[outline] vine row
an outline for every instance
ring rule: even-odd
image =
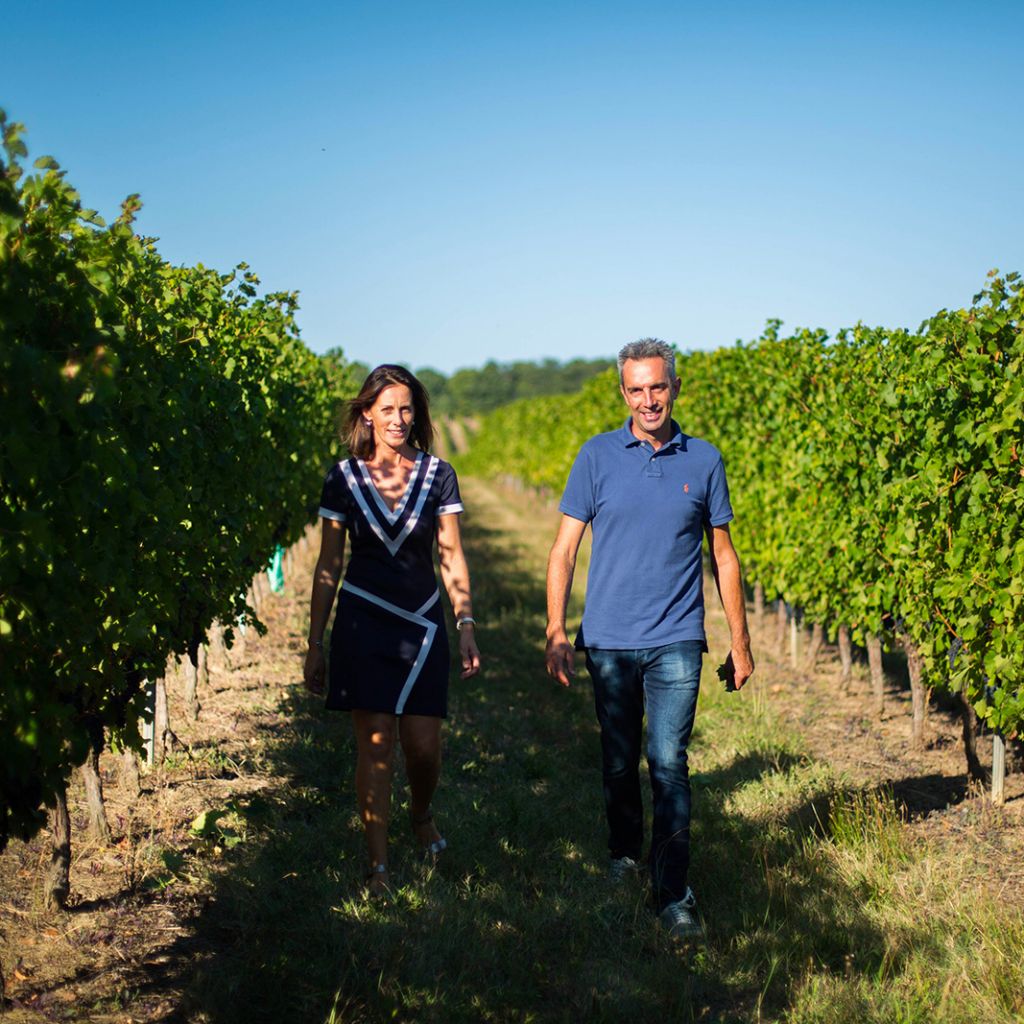
[[[315,357],[298,338],[295,293],[258,294],[258,278],[243,264],[227,275],[204,267],[173,267],[132,227],[139,197],[129,196],[112,225],[85,207],[53,158],[43,157],[26,173],[23,128],[0,113],[0,402],[0,664],[0,849],[12,834],[26,839],[45,822],[44,805],[59,806],[70,771],[110,738],[138,747],[145,681],[160,675],[170,655],[195,654],[212,622],[253,621],[243,594],[276,546],[294,542],[309,521],[333,443],[334,404],[346,384],[341,370]]]
[[[1024,287],[1019,274],[993,274],[968,308],[939,311],[915,332],[858,326],[830,338],[820,329],[784,334],[776,320],[754,342],[678,357],[683,384],[675,416],[687,433],[706,438],[720,448],[727,464],[736,520],[733,528],[749,579],[767,595],[803,609],[807,621],[850,632],[859,643],[881,634],[896,637],[922,665],[927,682],[960,693],[995,730],[1012,737],[1024,723],[1024,372]],[[577,395],[513,403],[487,416],[462,464],[468,472],[515,475],[530,484],[559,494],[578,446],[592,433],[619,427],[626,416],[613,369],[588,383]]]

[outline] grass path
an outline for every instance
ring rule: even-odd
[[[97,851],[96,890],[67,916],[49,920],[34,903],[22,874],[44,855],[40,842],[8,851],[0,861],[0,877],[13,891],[1,902],[21,916],[0,947],[3,963],[12,963],[12,935],[33,940],[10,1020],[373,1022],[780,1021],[807,1022],[1011,1022],[1024,1016],[1024,916],[1007,880],[1019,866],[1019,823],[1010,809],[951,839],[902,824],[896,806],[871,776],[855,778],[852,753],[837,767],[813,752],[813,724],[792,711],[793,675],[762,656],[758,683],[738,695],[724,694],[712,671],[725,650],[724,622],[715,609],[708,617],[711,643],[692,751],[695,813],[692,880],[710,931],[705,949],[677,949],[656,928],[641,884],[611,891],[603,877],[606,856],[596,727],[585,673],[566,691],[543,675],[543,564],[558,519],[548,505],[467,479],[465,530],[486,672],[478,679],[453,684],[443,777],[434,811],[452,847],[435,869],[416,860],[403,783],[396,783],[391,835],[394,893],[387,902],[367,902],[358,892],[365,857],[352,797],[353,747],[346,719],[325,713],[298,685],[309,568],[301,566],[268,615],[269,636],[251,640],[235,671],[216,669],[199,725],[179,730],[194,750],[149,778],[151,813],[121,853]],[[121,959],[67,936],[129,927],[136,942],[116,937]],[[827,681],[809,684],[814,717],[825,716],[830,695]],[[81,891],[88,860],[79,859],[73,882]],[[847,745],[868,750],[872,737],[850,736]]]

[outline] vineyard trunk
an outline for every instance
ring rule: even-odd
[[[70,891],[71,828],[67,802],[66,784],[62,780],[55,793],[55,805],[50,814],[50,822],[52,837],[52,847],[50,867],[46,880],[44,899],[48,909],[62,909],[66,904]]]
[[[105,811],[101,778],[99,770],[99,751],[94,743],[90,748],[87,758],[80,767],[85,791],[89,824],[89,834],[95,840],[107,843],[111,840],[111,832]]]
[[[824,643],[824,626],[820,623],[814,623],[812,628],[811,637],[806,656],[806,663],[809,670],[813,670],[816,666],[817,660]]]
[[[960,696],[960,701],[963,735],[964,750],[968,774],[971,779],[987,785],[991,782],[990,774],[981,763],[977,750],[977,719],[976,714],[965,692],[961,691]]]
[[[924,747],[927,722],[928,700],[928,692],[922,680],[923,670],[923,660],[916,646],[905,634],[900,640],[905,653],[912,697],[912,728],[911,747],[917,751]]]
[[[756,583],[753,588],[754,614],[759,625],[763,627],[765,614],[765,598],[763,585],[760,583]]]
[[[885,679],[882,658],[882,649],[880,637],[876,635],[867,635],[866,642],[872,688],[875,700],[874,713],[877,718],[882,719],[884,712],[884,691]]]
[[[777,602],[776,615],[776,647],[781,654],[785,649],[786,637],[786,631],[788,619],[787,607],[785,601],[780,598]]]
[[[189,657],[185,663],[185,674],[186,678],[185,695],[186,712],[192,721],[197,721],[201,709],[201,705],[198,699],[198,689],[200,685],[207,685],[209,681],[209,676],[207,660],[207,650],[205,645],[200,644],[197,649],[195,662]]]
[[[228,649],[225,643],[223,627],[219,620],[215,620],[209,631],[209,648],[215,662],[226,669],[231,667]]]
[[[133,800],[141,794],[141,784],[137,758],[135,752],[130,748],[126,747],[122,752],[120,765],[119,784],[126,795]]]
[[[844,694],[849,694],[852,678],[852,647],[849,626],[841,625],[838,629],[838,640],[841,668],[840,682],[841,690]]]
[[[155,712],[153,726],[153,764],[162,764],[166,753],[169,724],[168,706],[165,680],[162,676],[155,684]]]

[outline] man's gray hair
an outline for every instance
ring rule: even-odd
[[[644,338],[627,344],[620,349],[617,359],[618,372],[621,385],[623,381],[623,369],[625,361],[655,358],[660,358],[664,361],[669,378],[674,380],[676,376],[675,367],[675,352],[672,346],[662,340],[654,338]]]

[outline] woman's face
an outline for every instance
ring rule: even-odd
[[[385,445],[396,450],[407,444],[414,417],[413,399],[411,391],[406,385],[391,385],[380,392],[376,400],[366,414],[371,421],[376,443]]]

